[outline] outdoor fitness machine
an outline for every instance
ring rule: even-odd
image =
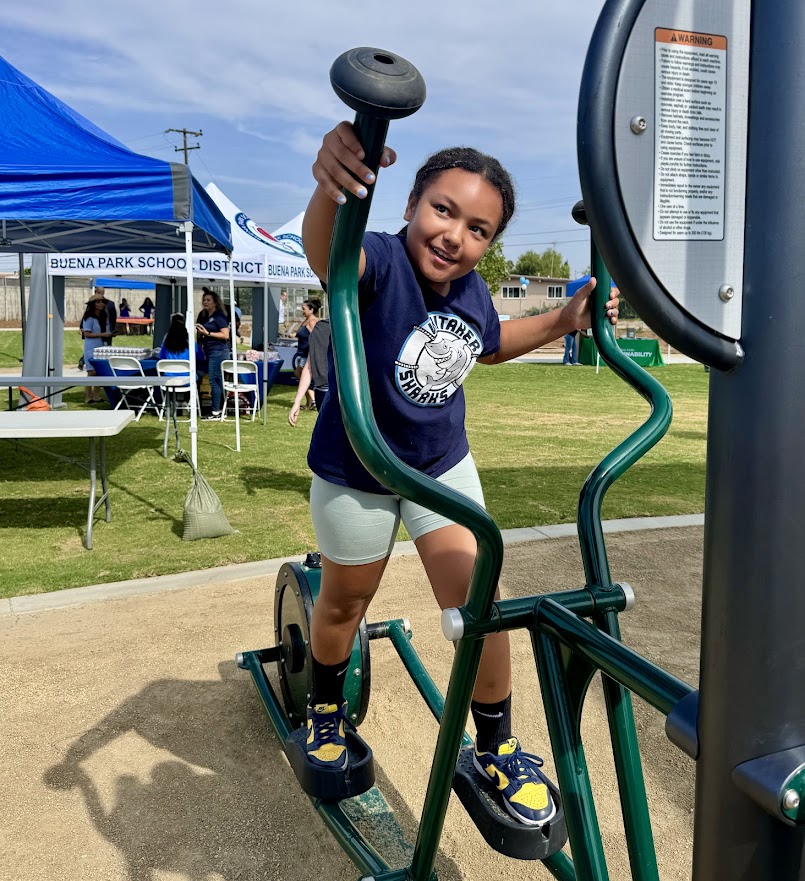
[[[805,374],[800,363],[805,317],[800,295],[805,277],[801,251],[801,207],[805,199],[805,118],[800,110],[805,80],[805,5],[799,0],[698,0],[612,0],[605,5],[590,46],[582,83],[578,122],[579,173],[594,241],[625,294],[652,328],[674,346],[712,368],[710,383],[700,689],[668,715],[668,735],[697,761],[693,879],[697,881],[804,881],[805,877],[805,598],[800,553],[805,543]]]
[[[594,241],[594,337],[604,361],[650,403],[649,419],[595,468],[581,491],[577,521],[586,582],[582,588],[514,600],[493,601],[502,560],[500,533],[483,509],[395,461],[375,426],[360,337],[356,267],[370,201],[351,198],[338,212],[328,271],[332,337],[345,425],[360,460],[384,485],[469,527],[478,539],[478,555],[467,603],[442,615],[443,631],[457,646],[446,700],[442,699],[411,646],[406,621],[362,624],[352,655],[349,715],[358,724],[369,696],[369,641],[388,637],[441,726],[416,843],[405,868],[390,869],[348,818],[362,799],[382,799],[376,789],[339,803],[314,796],[314,805],[360,871],[378,881],[430,881],[452,786],[491,846],[516,857],[540,859],[559,881],[609,881],[581,739],[579,717],[594,672],[601,669],[633,881],[659,881],[629,691],[667,715],[668,738],[698,762],[693,881],[805,881],[805,691],[804,594],[797,552],[805,543],[805,457],[801,455],[805,374],[796,362],[797,342],[805,337],[805,311],[788,292],[805,288],[805,270],[798,267],[798,207],[805,199],[805,121],[797,111],[805,85],[805,6],[798,0],[751,4],[750,0],[611,0],[604,5],[587,57],[580,96],[578,142],[583,202],[574,209],[576,219],[590,224]],[[600,516],[608,487],[663,436],[671,420],[670,400],[660,385],[619,350],[602,310],[611,285],[607,266],[648,324],[677,348],[713,368],[711,380],[701,677],[699,693],[621,644],[617,616],[633,603],[631,588],[611,581]],[[463,730],[485,634],[520,627],[531,633],[563,806],[550,828],[509,830],[461,768],[470,742]],[[239,664],[251,673],[275,730],[291,756],[294,725],[301,721],[310,690],[308,621],[320,580],[314,557],[304,565],[287,564],[276,586],[275,647],[238,656]],[[335,90],[357,111],[356,128],[372,169],[378,165],[388,120],[413,113],[424,100],[424,86],[411,65],[390,53],[360,48],[341,57],[331,71]],[[276,661],[285,710],[274,694],[264,666]],[[565,822],[574,861],[561,851]],[[371,785],[371,755],[365,764],[361,786]]]
[[[275,594],[275,646],[237,656],[240,667],[250,671],[269,716],[303,788],[356,866],[374,881],[430,881],[452,787],[487,842],[502,853],[522,859],[540,860],[561,881],[606,878],[606,870],[578,728],[582,704],[589,683],[599,666],[611,674],[605,686],[633,858],[641,865],[655,863],[630,701],[624,683],[667,712],[693,689],[649,664],[618,642],[617,614],[631,605],[631,588],[611,582],[600,520],[600,504],[610,484],[660,438],[669,424],[671,410],[662,387],[618,350],[603,310],[610,284],[599,285],[595,336],[604,358],[655,404],[648,423],[604,461],[587,482],[580,501],[579,520],[587,584],[581,588],[516,600],[493,601],[503,558],[501,534],[487,513],[461,494],[403,465],[391,454],[374,421],[358,316],[357,265],[370,204],[350,196],[336,216],[328,276],[332,338],[342,410],[349,439],[366,468],[392,492],[411,498],[472,530],[478,541],[478,553],[466,605],[443,613],[443,632],[457,646],[447,696],[443,699],[410,644],[410,627],[402,620],[360,625],[347,674],[348,717],[358,724],[365,714],[369,691],[369,642],[388,637],[435,717],[441,725],[414,851],[399,849],[408,865],[392,870],[351,821],[364,803],[375,817],[384,798],[373,786],[371,752],[356,734],[349,732],[350,771],[336,779],[311,771],[304,759],[305,728],[295,728],[303,719],[312,688],[308,654],[310,614],[321,582],[317,558],[310,554],[305,565],[287,564],[279,573]],[[520,627],[531,631],[565,808],[556,788],[557,815],[542,828],[526,827],[509,818],[472,766],[472,741],[464,730],[485,634]],[[389,119],[413,113],[424,101],[424,84],[412,65],[391,53],[359,48],[339,57],[330,74],[337,93],[358,113],[354,124],[370,168],[378,169]],[[265,666],[276,662],[283,709],[268,678]],[[570,829],[576,865],[561,851]],[[400,830],[384,829],[384,842]]]

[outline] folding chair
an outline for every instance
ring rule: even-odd
[[[247,361],[237,361],[237,386],[235,382],[235,363],[232,359],[223,361],[221,365],[224,394],[224,402],[221,416],[222,420],[226,418],[227,406],[230,395],[235,398],[235,406],[238,407],[238,401],[236,396],[240,393],[252,394],[251,415],[252,423],[260,406],[258,371],[256,363]]]
[[[186,378],[187,382],[180,385],[173,385],[169,387],[163,387],[163,400],[160,419],[165,415],[168,394],[174,395],[183,394],[191,394],[190,363],[188,359],[160,359],[156,365],[157,375],[161,377],[178,377]],[[188,422],[190,403],[180,405],[177,397],[175,398],[177,414],[180,406],[184,407],[188,412]],[[199,416],[201,413],[199,396],[196,397]]]
[[[125,403],[127,409],[134,410],[140,407],[135,419],[138,423],[146,407],[151,407],[161,422],[162,414],[153,396],[153,387],[148,384],[140,362],[135,358],[127,356],[110,356],[108,360],[110,368],[115,377],[134,377],[141,376],[144,384],[117,388],[121,398],[114,409],[118,409]],[[140,405],[140,399],[130,403],[129,396],[136,392],[145,393],[145,399]]]

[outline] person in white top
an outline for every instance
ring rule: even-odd
[[[283,289],[280,294],[279,305],[278,325],[279,335],[282,336],[287,336],[290,324],[286,317],[287,313],[287,302],[288,296],[287,291]]]
[[[93,376],[97,373],[90,367],[90,361],[93,357],[95,349],[104,345],[112,338],[113,333],[108,326],[109,319],[106,307],[107,302],[101,289],[96,289],[93,295],[87,303],[85,312],[82,318],[81,325],[82,337],[84,341],[83,362],[88,376]],[[85,391],[85,403],[102,403],[101,388],[86,386]]]

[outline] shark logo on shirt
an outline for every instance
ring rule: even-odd
[[[419,406],[438,406],[443,404],[457,391],[472,368],[483,349],[482,341],[476,329],[454,313],[429,313],[428,319],[421,324],[415,326],[405,341],[395,362],[395,376],[397,387],[404,396]]]

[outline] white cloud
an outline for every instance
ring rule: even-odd
[[[403,4],[379,4],[374,0],[313,0],[284,4],[266,4],[251,0],[231,0],[226,6],[206,0],[139,0],[129,4],[95,0],[5,0],[0,55],[118,137],[140,135],[171,126],[205,127],[201,154],[190,162],[204,162],[220,181],[231,171],[231,188],[242,188],[242,201],[257,199],[249,187],[272,195],[261,216],[291,216],[302,208],[310,185],[309,165],[323,134],[336,120],[352,116],[330,89],[328,72],[333,59],[354,45],[373,45],[400,53],[419,67],[428,83],[428,101],[420,113],[394,127],[389,140],[408,149],[415,163],[426,153],[450,143],[471,143],[514,164],[524,202],[545,200],[544,176],[560,174],[565,186],[551,185],[549,195],[572,198],[579,190],[575,177],[575,113],[581,65],[601,0],[579,0],[550,7],[530,0],[506,0],[493,6],[457,0],[410,0]],[[269,166],[271,180],[287,170],[286,188],[262,182],[259,165]],[[208,122],[217,124],[218,145],[208,134]],[[404,193],[405,185],[397,183],[386,191]],[[383,216],[399,213],[384,205]]]

